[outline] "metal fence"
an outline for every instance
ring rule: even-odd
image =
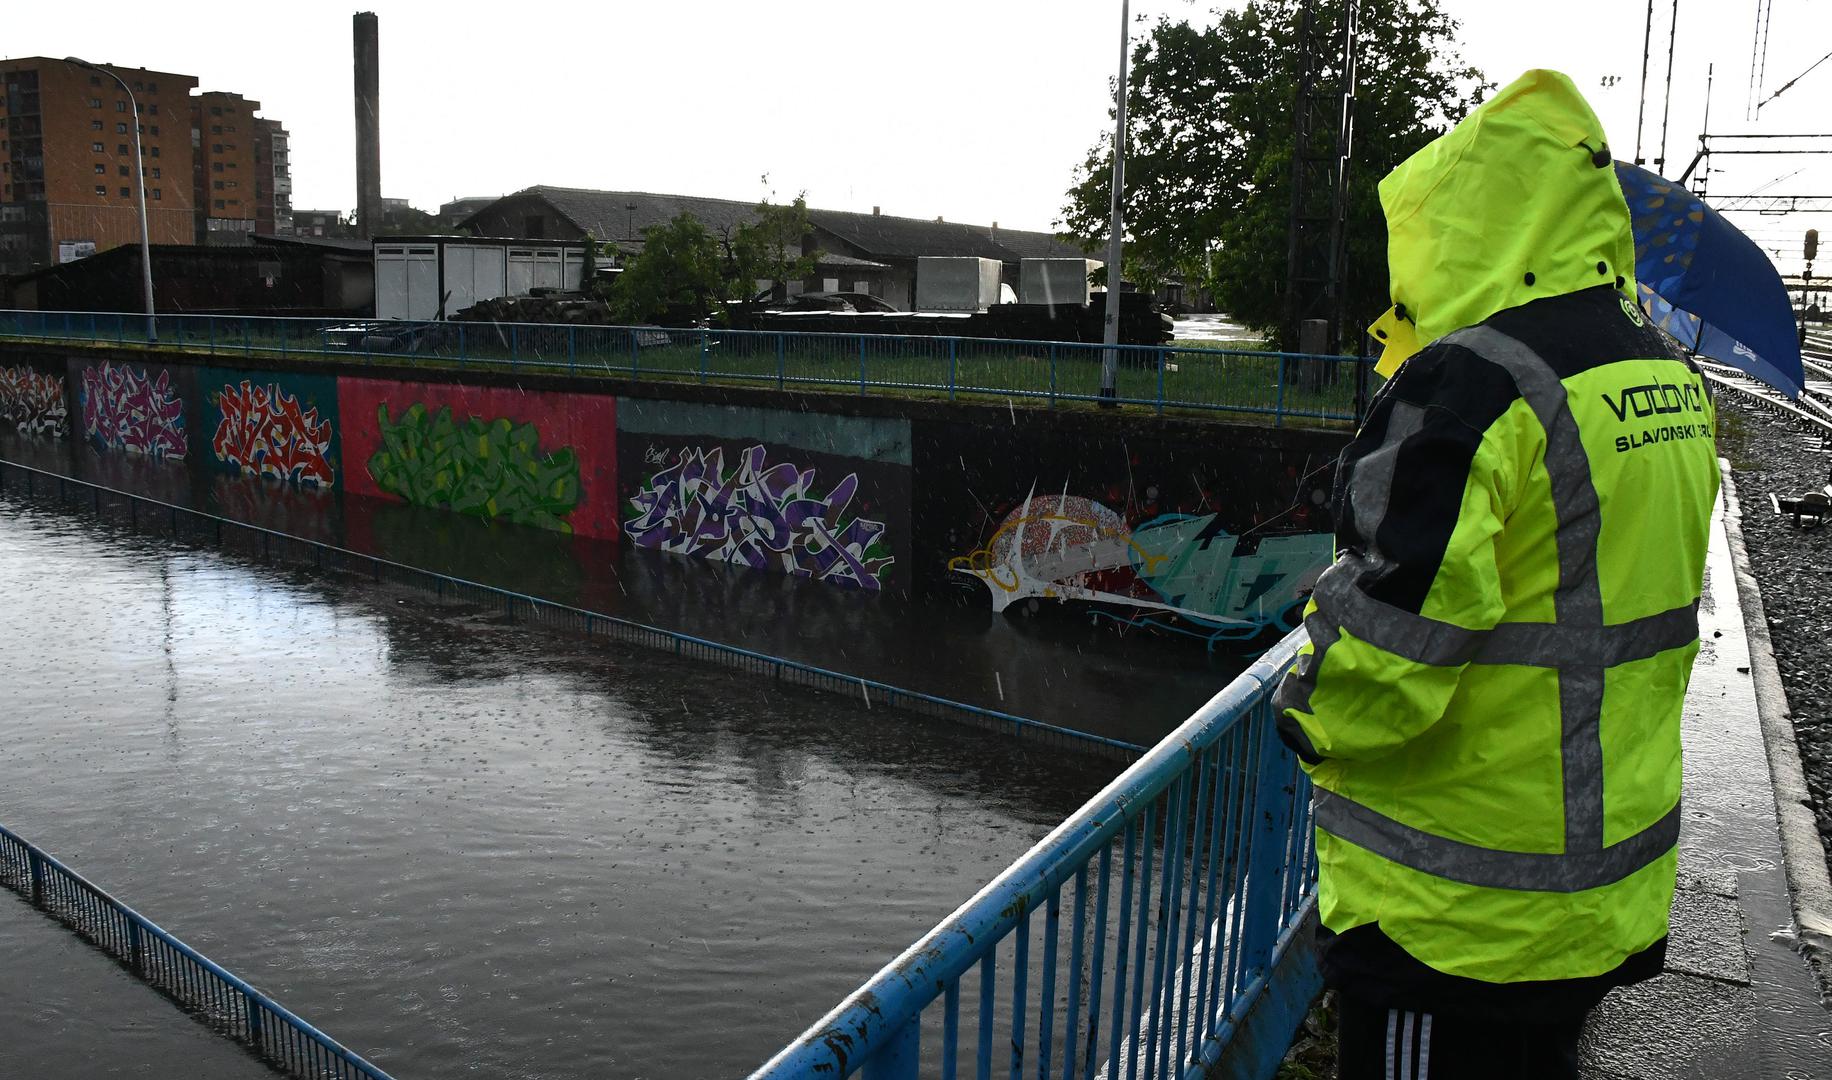
[[[1282,974],[1281,961],[1304,927],[1314,904],[1315,870],[1307,780],[1275,736],[1269,695],[1304,639],[1302,629],[1287,637],[1063,824],[752,1075],[754,1080],[843,1077],[862,1070],[868,1078],[958,1077],[965,1068],[981,1080],[998,1072],[1047,1080],[1198,1078],[1219,1059],[1254,1004]]]
[[[387,1074],[269,997],[93,884],[48,853],[0,825],[0,881],[129,967],[135,974],[187,1008],[214,1029],[239,1040],[283,1073],[315,1080],[390,1080]]]
[[[159,315],[155,323],[136,313],[0,311],[0,338],[100,343],[201,353],[404,364],[442,370],[505,370],[747,385],[861,394],[1016,399],[1043,404],[1101,401],[1102,344],[975,338],[519,323],[369,321],[217,315]],[[1293,419],[1313,423],[1354,422],[1366,400],[1368,362],[1359,358],[1174,345],[1118,347],[1117,403],[1152,408],[1227,413],[1281,425]]]
[[[667,651],[679,656],[748,671],[781,683],[841,694],[861,701],[869,708],[893,708],[1127,761],[1145,752],[1139,745],[912,690],[533,596],[423,569],[341,547],[0,459],[0,494],[15,486],[23,494],[54,497],[64,504],[79,502],[99,516],[113,512],[134,527],[156,527],[178,541],[201,541],[273,561],[343,572],[424,591],[441,604],[467,602],[498,608],[506,618]]]

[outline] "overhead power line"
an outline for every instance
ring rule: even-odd
[[[1815,69],[1832,57],[1832,52],[1829,52],[1817,60],[1798,76],[1790,80],[1763,101],[1757,105],[1758,112],[1762,106],[1774,100],[1808,75]]]

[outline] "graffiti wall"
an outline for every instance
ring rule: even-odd
[[[868,590],[905,587],[908,580],[911,484],[909,421],[745,407],[624,399],[619,404],[620,473],[625,477],[622,527],[629,541],[637,546]]]
[[[196,417],[196,368],[180,365],[72,361],[70,371],[83,437],[98,450],[136,455],[156,460],[181,461],[190,453],[191,418]]]
[[[339,440],[337,378],[281,372],[201,368],[198,377],[204,406],[199,430],[200,456],[236,476],[278,480],[302,486],[333,487],[338,480]]]
[[[0,425],[24,435],[66,439],[70,433],[66,370],[61,364],[52,369],[21,363],[0,364]]]
[[[1189,636],[1214,644],[1290,624],[1332,552],[1327,506],[1336,446],[1247,445],[1142,435],[1083,434],[1041,425],[1012,426],[1011,430],[949,423],[922,423],[915,432],[919,516],[926,524],[921,558],[927,584],[970,588],[998,612],[1020,604],[1030,611],[1049,604],[1120,630],[1142,629]]]
[[[342,377],[337,382],[345,490],[505,522],[606,539],[618,536],[616,429],[616,399],[606,396]]]

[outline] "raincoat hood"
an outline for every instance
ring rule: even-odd
[[[1390,295],[1395,306],[1368,329],[1386,346],[1376,370],[1389,376],[1406,357],[1443,336],[1530,301],[1611,284],[1633,303],[1635,250],[1629,209],[1620,187],[1600,121],[1567,75],[1548,70],[1531,70],[1506,86],[1452,129],[1411,156],[1381,181],[1378,189],[1388,228]]]

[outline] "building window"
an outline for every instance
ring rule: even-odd
[[[147,92],[152,93],[158,93],[158,84],[155,82],[149,82],[147,85]]]
[[[161,170],[156,167],[150,170],[150,175],[152,179],[161,179]]]
[[[88,102],[89,107],[93,109],[100,109],[102,106],[102,101],[98,98],[90,98]]]
[[[212,171],[220,173],[224,171],[224,166],[222,162],[218,161],[219,162],[212,162],[211,167]]]
[[[127,134],[127,126],[125,122],[116,124],[116,130],[117,134]]]
[[[117,154],[122,155],[126,155],[131,153],[127,144],[117,144]]]
[[[129,168],[125,165],[121,165],[119,168],[119,175],[123,177],[130,176]]]
[[[92,75],[88,77],[90,86],[101,86],[101,79],[99,75]]]
[[[223,190],[225,187],[225,182],[221,180],[217,180],[213,182],[213,190]]]
[[[212,145],[211,151],[215,154],[220,154],[224,152],[224,146],[220,142]]]
[[[151,198],[157,201],[162,200],[162,188],[153,188],[151,191]]]
[[[210,110],[211,115],[220,117],[223,113],[223,110],[221,106],[212,106]]]
[[[103,130],[103,123],[100,119],[91,121],[91,129],[97,131]]]
[[[160,157],[160,147],[156,146],[152,146],[150,152],[150,156],[154,158]]]
[[[128,102],[124,100],[117,100],[116,105],[116,111],[124,113],[128,111]]]
[[[106,197],[107,189],[105,185],[96,185],[94,189],[95,196]]]
[[[119,189],[121,197],[126,198],[131,197],[131,188],[123,186]]]
[[[105,175],[106,171],[106,166],[101,163],[94,164],[94,172],[99,175]]]
[[[96,153],[101,153],[105,152],[104,144],[100,142],[92,142],[92,151]]]
[[[136,80],[133,85],[136,91],[144,92],[145,88],[145,83],[141,80]]]
[[[160,129],[158,125],[152,125],[150,131],[151,134],[156,137],[160,135]]]
[[[223,130],[222,125],[213,125],[211,130],[213,134],[222,134]]]
[[[226,186],[232,189],[238,187],[238,183],[232,180],[227,182]]]
[[[149,108],[150,113],[153,115],[159,115],[159,107],[158,103],[152,103]]]
[[[216,199],[213,204],[215,209],[221,210],[225,208],[225,201],[221,199]]]

